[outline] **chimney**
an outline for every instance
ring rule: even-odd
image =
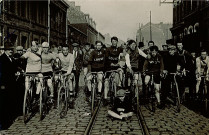
[[[76,8],[79,12],[81,7],[80,6],[76,6]]]

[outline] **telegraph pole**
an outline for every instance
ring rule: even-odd
[[[152,34],[151,21],[151,10],[150,12],[150,41],[152,41]]]
[[[50,0],[48,0],[48,43],[50,43]]]

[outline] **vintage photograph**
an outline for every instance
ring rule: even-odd
[[[0,135],[209,135],[209,50],[209,0],[0,0]]]

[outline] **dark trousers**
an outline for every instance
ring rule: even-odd
[[[73,72],[75,76],[75,89],[76,95],[77,95],[79,88],[79,83],[80,71],[78,70],[73,70]]]

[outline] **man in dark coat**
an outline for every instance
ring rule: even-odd
[[[77,43],[73,43],[72,46],[73,46],[73,50],[72,53],[74,57],[74,66],[73,71],[75,75],[75,86],[76,96],[77,96],[79,85],[79,79],[80,73],[82,69],[83,65],[83,53],[81,49],[79,48],[79,44]]]
[[[0,70],[1,75],[0,80],[0,124],[2,129],[7,129],[12,123],[15,119],[17,115],[16,112],[16,99],[17,99],[16,95],[18,91],[17,90],[15,86],[16,82],[15,81],[15,74],[17,70],[17,68],[15,64],[15,60],[12,58],[13,52],[13,48],[10,42],[6,42],[4,46],[4,52],[0,57]]]

